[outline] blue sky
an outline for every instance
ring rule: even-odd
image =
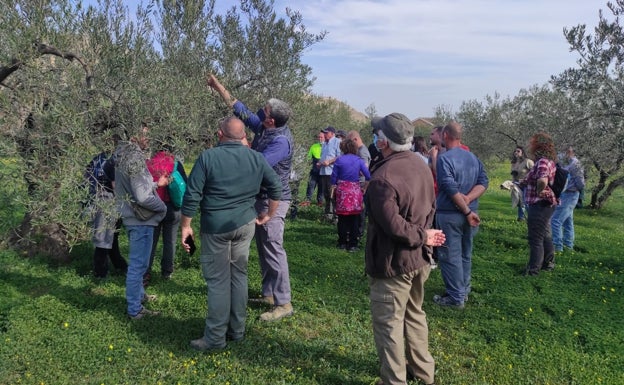
[[[432,116],[436,106],[443,105],[457,113],[462,102],[470,99],[483,100],[486,95],[515,96],[520,89],[547,82],[550,77],[576,65],[577,54],[571,53],[563,35],[563,28],[585,23],[590,30],[597,24],[599,8],[608,12],[605,0],[297,0],[275,0],[275,10],[284,16],[286,7],[300,11],[307,30],[312,33],[328,31],[327,37],[304,53],[303,61],[312,67],[316,82],[313,90],[316,94],[337,98],[362,112],[373,103],[379,116],[398,111],[413,119]],[[228,0],[216,0],[217,9],[226,9],[239,2]],[[135,4],[140,1],[127,1],[130,8]]]

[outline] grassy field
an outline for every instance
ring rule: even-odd
[[[299,211],[298,219],[287,223],[285,244],[289,257],[295,316],[275,323],[262,323],[257,319],[263,308],[249,308],[246,339],[218,353],[199,353],[189,349],[189,341],[202,335],[206,305],[205,287],[197,260],[178,253],[174,277],[169,281],[154,280],[148,291],[160,297],[151,307],[163,311],[162,317],[131,321],[125,316],[124,277],[116,276],[96,282],[90,275],[92,250],[89,244],[73,249],[74,261],[70,266],[52,266],[42,259],[24,259],[11,250],[0,250],[0,384],[229,384],[372,384],[377,380],[378,364],[371,331],[367,284],[363,269],[363,252],[352,254],[335,249],[336,227],[320,222],[321,210],[312,206]],[[623,258],[624,202],[621,189],[601,211],[576,210],[577,250],[557,256],[555,271],[535,277],[521,276],[528,257],[525,223],[515,222],[515,210],[511,208],[509,193],[498,188],[507,172],[506,165],[490,173],[491,187],[481,200],[482,225],[476,238],[473,261],[473,292],[464,311],[436,307],[430,298],[444,290],[439,270],[433,271],[427,285],[425,305],[430,326],[430,349],[437,362],[437,384],[624,384]],[[260,277],[256,253],[252,248],[249,277],[251,295],[260,293]],[[6,202],[0,205],[5,224],[13,222],[15,207]],[[127,249],[123,234],[122,254]]]

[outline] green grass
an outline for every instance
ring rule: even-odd
[[[124,281],[121,276],[98,282],[90,276],[92,249],[88,244],[73,249],[74,262],[68,266],[52,266],[42,259],[25,259],[10,250],[0,250],[0,384],[373,384],[377,378],[378,364],[371,330],[363,252],[352,254],[335,249],[336,228],[320,221],[321,210],[314,207],[300,210],[298,220],[288,222],[284,240],[289,257],[295,316],[275,323],[262,323],[257,319],[263,308],[249,307],[246,338],[219,353],[203,354],[189,349],[189,341],[202,335],[206,305],[205,287],[197,260],[178,253],[174,278],[168,282],[155,279],[148,291],[160,297],[151,307],[163,311],[163,316],[130,322],[125,316]],[[624,324],[622,320],[624,263],[622,259],[624,225],[622,190],[601,211],[577,210],[575,216],[578,250],[558,255],[556,271],[529,278],[520,275],[528,259],[525,224],[516,222],[508,192],[497,189],[508,170],[500,168],[491,173],[491,188],[481,200],[482,225],[475,241],[473,264],[473,291],[465,311],[440,308],[432,303],[431,296],[444,290],[439,270],[433,271],[427,285],[425,308],[429,319],[430,349],[437,363],[438,384],[624,384]],[[256,296],[261,289],[257,254],[253,247],[249,267],[250,292]]]

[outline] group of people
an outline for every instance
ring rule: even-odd
[[[379,384],[404,384],[413,377],[429,385],[434,382],[435,362],[428,349],[428,326],[423,308],[424,286],[437,259],[446,291],[434,296],[434,303],[440,306],[460,309],[465,307],[471,288],[473,238],[479,226],[478,201],[489,185],[483,164],[462,142],[463,127],[455,121],[433,129],[428,150],[423,137],[414,137],[414,126],[404,114],[393,113],[372,119],[374,145],[366,147],[357,131],[345,133],[328,126],[318,133],[319,140],[310,150],[311,170],[306,202],[311,200],[315,185],[320,187],[316,197],[317,204],[324,205],[326,216],[337,216],[339,249],[355,250],[362,235],[363,213],[367,212],[368,223],[365,251],[365,269],[368,276],[374,339],[381,365]],[[233,111],[233,116],[223,119],[218,130],[219,145],[201,152],[188,177],[182,206],[178,208],[167,202],[166,188],[173,168],[182,165],[167,153],[158,154],[146,162],[144,151],[148,143],[146,126],[128,142],[121,143],[113,155],[111,183],[106,186],[107,199],[114,198],[129,239],[129,262],[126,268],[120,261],[118,251],[109,254],[116,268],[126,270],[127,315],[134,320],[159,313],[142,306],[154,297],[146,295],[143,280],[151,265],[158,236],[162,232],[164,240],[177,237],[177,225],[181,230],[181,245],[190,252],[196,236],[190,222],[199,208],[200,214],[200,265],[207,287],[207,313],[203,335],[190,343],[193,348],[202,351],[225,348],[227,342],[244,339],[248,301],[269,307],[259,318],[264,321],[275,321],[293,314],[288,262],[283,243],[285,218],[292,197],[289,182],[294,150],[293,136],[287,124],[292,112],[288,104],[278,99],[270,99],[256,114],[233,96],[212,74],[207,82]],[[561,203],[570,195],[570,203],[561,206],[549,187],[554,177],[554,146],[548,134],[538,133],[531,138],[530,149],[536,164],[516,174],[528,212],[530,255],[527,274],[535,274],[554,265],[554,245],[548,235],[551,215],[561,207],[561,227],[565,228],[562,244],[570,248],[569,209],[585,183],[581,178],[572,177]],[[262,292],[258,298],[249,298],[247,270],[250,245],[254,237],[256,241],[262,276]],[[163,256],[161,267],[164,279],[173,272],[172,260]],[[570,170],[580,167],[570,148],[567,157]],[[256,134],[248,145],[246,127]],[[111,243],[116,243],[115,232],[106,233]],[[152,213],[145,218],[144,209]]]

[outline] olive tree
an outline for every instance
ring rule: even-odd
[[[127,139],[144,122],[150,125],[153,147],[165,145],[178,154],[194,158],[210,140],[219,119],[229,113],[206,88],[203,76],[210,72],[217,73],[237,97],[255,107],[271,96],[290,102],[295,112],[292,123],[297,137],[317,128],[318,121],[310,118],[328,113],[328,105],[309,93],[312,82],[311,69],[300,62],[304,51],[323,39],[323,34],[313,35],[306,31],[299,13],[289,9],[286,18],[279,18],[273,9],[273,1],[243,0],[224,15],[214,14],[214,1],[180,0],[147,1],[131,11],[122,0],[102,0],[86,8],[80,1],[0,0],[0,123],[2,161],[11,160],[19,170],[3,177],[22,179],[27,187],[19,202],[27,213],[9,241],[29,254],[42,253],[66,260],[72,246],[90,237],[82,204],[88,195],[83,182],[84,168],[91,157],[104,149],[112,149],[111,134],[116,133]]]

